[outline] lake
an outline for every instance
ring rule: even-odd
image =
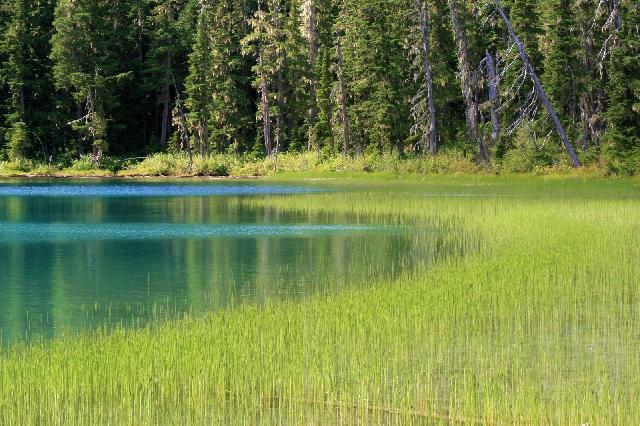
[[[321,184],[276,184],[258,181],[246,181],[52,180],[0,180],[0,292],[3,302],[0,306],[0,329],[4,343],[73,334],[85,329],[144,325],[151,319],[166,319],[189,313],[196,314],[246,303],[265,303],[272,300],[301,297],[395,277],[416,267],[425,256],[423,244],[417,244],[415,228],[396,225],[393,221],[341,214],[310,214],[274,208],[253,201],[270,197],[285,197],[341,189],[323,188]],[[442,231],[430,227],[428,231],[432,237]]]

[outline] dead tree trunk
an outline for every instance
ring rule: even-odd
[[[433,92],[433,85],[431,72],[430,53],[430,44],[429,39],[430,27],[428,3],[425,0],[424,7],[422,0],[417,0],[418,13],[419,17],[420,29],[422,37],[422,45],[425,73],[425,83],[427,91],[427,97],[429,112],[429,151],[434,157],[437,153],[436,111]]]
[[[169,81],[171,70],[171,54],[172,53],[168,52],[166,62],[167,67],[166,84],[163,88],[161,92],[161,96],[163,107],[161,128],[161,132],[159,140],[160,148],[165,149],[168,138],[168,135],[170,119],[171,88]]]
[[[486,54],[487,73],[489,92],[489,97],[491,117],[492,126],[491,141],[494,146],[497,143],[500,132],[500,124],[497,110],[498,94],[498,85],[497,76],[495,68],[495,63],[492,55],[487,49]]]
[[[85,153],[83,139],[83,134],[81,130],[77,130],[78,152],[78,156],[80,157],[84,156]],[[81,104],[77,104],[76,109],[76,118],[77,122],[80,122],[83,118],[84,117],[83,108]]]
[[[485,162],[490,161],[482,139],[478,131],[478,110],[473,93],[472,71],[467,42],[466,31],[462,22],[458,14],[458,5],[456,0],[448,0],[451,16],[454,36],[458,49],[458,59],[462,90],[466,106],[466,120],[470,138],[478,144],[481,159]]]
[[[209,130],[208,123],[206,118],[199,119],[198,128],[199,152],[201,156],[205,156],[208,154],[209,138]]]
[[[161,128],[161,132],[159,140],[159,144],[162,149],[166,148],[166,144],[168,139],[168,126],[170,115],[170,95],[167,93],[170,93],[170,88],[167,86],[162,89],[163,94],[162,95],[163,100],[162,101],[163,107]]]
[[[622,28],[622,16],[621,5],[619,0],[613,0],[613,9],[612,13],[613,23],[615,29],[618,30]]]
[[[529,60],[528,56],[525,51],[523,45],[515,33],[507,16],[500,4],[499,0],[494,0],[497,8],[506,26],[508,31],[514,42],[525,65],[527,72],[532,80],[536,91],[547,111],[569,155],[573,165],[576,169],[580,167],[580,163],[570,142],[567,136],[563,126],[544,90],[541,82]]]
[[[282,145],[284,121],[284,111],[285,107],[284,102],[284,84],[283,71],[281,66],[277,73],[277,95],[278,107],[276,119],[275,142],[275,149],[276,153],[280,152]]]
[[[266,156],[270,156],[272,154],[270,109],[268,95],[268,87],[265,74],[264,76],[262,53],[260,53],[259,64],[260,62],[260,82],[261,98],[263,117],[263,132]]]
[[[193,153],[191,148],[187,114],[184,108],[180,93],[177,87],[173,73],[170,72],[171,81],[176,89],[176,100],[172,120],[177,129],[180,142],[179,148],[187,151],[189,159],[189,173],[192,173],[193,167]]]
[[[308,150],[312,149],[315,143],[314,132],[315,123],[317,119],[318,112],[317,99],[317,80],[315,74],[318,51],[317,13],[315,4],[315,0],[308,0],[308,24],[307,29],[309,40],[309,58],[312,71],[309,88],[310,89],[309,98],[310,106],[308,127]]]
[[[346,86],[345,81],[343,66],[341,42],[340,36],[337,37],[337,52],[338,74],[340,93],[341,112],[343,128],[343,149],[342,147],[343,154],[346,154],[350,148],[350,141],[349,122],[347,106]]]
[[[277,62],[279,63],[276,75],[277,104],[276,126],[275,133],[275,153],[278,154],[282,147],[282,143],[284,131],[284,79],[283,70],[285,66],[286,58],[286,50],[277,48],[276,51]],[[276,17],[275,25],[276,30],[280,30],[282,26],[280,18],[280,2],[276,1],[274,8],[274,13]],[[284,45],[284,41],[278,36],[277,41],[279,45]]]

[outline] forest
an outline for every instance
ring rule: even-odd
[[[563,162],[571,165],[598,164],[614,175],[640,173],[640,3],[634,0],[98,0],[0,0],[0,161],[69,164],[83,157],[98,165],[107,158],[144,157],[161,151],[201,156],[221,153],[259,158],[279,153],[312,151],[357,156],[367,153],[394,153],[400,156],[434,156],[453,151],[482,164],[536,162],[547,166]]]

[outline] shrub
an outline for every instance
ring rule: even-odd
[[[79,158],[72,161],[71,165],[67,168],[70,170],[77,171],[89,171],[97,168],[91,156],[89,155],[84,155]]]
[[[8,155],[11,162],[15,162],[23,160],[25,158],[28,151],[31,146],[31,141],[26,123],[20,121],[15,123],[14,123],[11,129],[9,138]]]
[[[553,138],[549,138],[545,139],[537,137],[530,126],[524,126],[518,130],[514,139],[513,148],[506,152],[498,165],[500,171],[510,173],[542,173],[543,170],[559,166],[564,153],[559,143]]]
[[[230,156],[220,155],[213,155],[204,157],[199,156],[194,159],[194,166],[192,172],[200,176],[229,176],[232,168],[232,161]]]

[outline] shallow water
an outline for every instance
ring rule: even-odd
[[[11,180],[0,182],[0,292],[3,302],[0,306],[0,328],[3,342],[64,335],[88,328],[141,325],[152,319],[162,319],[188,312],[198,313],[247,302],[254,303],[331,291],[395,276],[424,262],[424,252],[409,229],[386,225],[361,216],[295,213],[272,208],[251,206],[252,197],[285,196],[326,190],[318,186],[280,185],[238,182],[38,181]]]

